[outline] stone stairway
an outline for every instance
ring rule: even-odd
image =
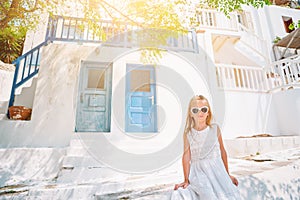
[[[77,190],[77,185],[83,185],[93,191],[94,195],[96,199],[108,199],[113,196],[116,197],[118,194],[123,195],[124,191],[134,191],[137,189],[144,189],[166,184],[173,185],[182,179],[180,161],[167,168],[155,172],[144,174],[133,174],[120,172],[102,163],[89,152],[85,145],[89,143],[86,138],[84,142],[75,134],[70,142],[70,146],[66,150],[66,155],[62,162],[62,166],[56,181],[55,185],[68,185],[67,190],[73,190],[73,191]],[[64,186],[61,190],[66,190]]]
[[[249,58],[258,65],[260,66],[264,66],[266,63],[265,58],[261,56],[261,55],[257,53],[255,49],[254,49],[244,42],[243,43],[242,39],[236,43],[234,47],[242,54],[247,57]]]
[[[163,200],[168,198],[173,188],[174,184],[182,181],[182,169],[180,160],[167,168],[155,172],[142,174],[128,174],[117,171],[106,166],[93,157],[86,149],[85,145],[80,138],[74,136],[69,147],[58,151],[59,155],[55,158],[51,158],[51,165],[47,157],[49,152],[53,151],[47,148],[30,150],[35,152],[35,157],[31,157],[29,151],[27,156],[31,158],[30,162],[34,163],[38,160],[43,160],[45,169],[54,164],[58,167],[50,171],[53,177],[49,180],[49,173],[44,170],[40,170],[41,175],[37,182],[27,181],[25,185],[19,185],[14,194],[15,199],[53,199],[110,199]],[[237,159],[229,158],[229,165],[231,173],[237,176],[240,183],[239,189],[244,197],[251,197],[251,199],[263,199],[268,196],[287,198],[289,193],[287,192],[285,187],[280,187],[284,184],[295,191],[300,184],[298,175],[300,168],[299,158],[300,158],[299,136],[286,136],[284,137],[246,138],[241,138],[230,140],[224,140],[228,153],[233,148],[239,149],[246,148],[247,151],[237,154],[237,157],[245,155],[258,147],[265,147],[265,151],[270,151],[270,153],[254,155],[255,159]],[[20,150],[10,149],[10,155],[14,154],[21,156],[25,155],[19,153]],[[8,200],[11,196],[7,194],[0,197]],[[23,164],[22,166],[30,167],[35,169],[32,164],[28,165]],[[2,188],[2,192],[9,191],[9,189]],[[14,162],[18,163],[20,159],[16,159]],[[294,197],[299,193],[293,193]],[[281,150],[274,147],[284,148]],[[25,163],[29,159],[24,159]],[[268,161],[262,161],[267,158]],[[11,160],[8,156],[7,160]]]

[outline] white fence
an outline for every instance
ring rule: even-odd
[[[199,23],[199,27],[206,28],[220,29],[225,30],[238,31],[238,19],[236,13],[230,13],[228,18],[221,12],[214,10],[213,10],[202,9],[197,12],[197,22]]]
[[[292,87],[300,87],[300,56],[294,56],[289,58],[277,61],[265,68],[254,67],[246,66],[228,65],[224,64],[217,64],[216,67],[217,82],[219,87],[225,90],[246,91],[261,92],[269,92],[278,89],[288,89]]]
[[[279,88],[289,88],[294,86],[299,87],[300,85],[300,56],[296,55],[291,57],[274,62],[265,69],[267,76],[268,79],[273,79],[273,84],[274,82],[276,83],[271,86],[270,90],[273,90]]]
[[[266,92],[268,87],[268,83],[266,81],[265,75],[264,71],[260,68],[256,67],[243,66],[231,65],[221,64],[217,64],[216,66],[217,82],[219,87],[224,89],[227,90],[246,91],[261,92]]]

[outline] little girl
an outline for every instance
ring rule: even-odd
[[[225,151],[220,130],[217,124],[211,124],[212,114],[208,100],[204,96],[200,95],[194,97],[190,100],[184,133],[184,152],[182,158],[182,162],[184,174],[184,183],[176,184],[171,196],[172,200],[182,199],[191,200],[222,200],[220,199],[232,200],[241,199],[237,187],[238,183],[237,179],[229,174],[226,151]]]

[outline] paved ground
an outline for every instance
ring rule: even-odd
[[[112,172],[108,179],[99,179],[99,173],[105,169],[85,169],[90,171],[90,175],[89,179],[83,180],[81,176],[71,181],[64,180],[59,181],[62,177],[62,170],[59,164],[64,156],[64,149],[28,149],[0,149],[0,199],[105,199],[114,199],[159,200],[168,199],[168,195],[172,190],[174,184],[182,180],[182,174],[181,169],[177,169],[179,165],[175,165],[169,169],[148,175],[125,175],[121,177],[116,173]],[[294,148],[282,151],[263,154],[261,155],[249,156],[237,159],[230,158],[229,163],[232,174],[236,175],[240,182],[239,188],[244,199],[297,199],[300,195],[300,148]]]

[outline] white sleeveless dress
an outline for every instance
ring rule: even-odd
[[[200,200],[236,200],[241,199],[238,189],[232,182],[229,176],[226,171],[224,164],[221,157],[220,146],[218,141],[217,130],[217,125],[212,123],[212,126],[200,131],[193,129],[188,133],[187,137],[190,145],[191,157],[191,161],[189,179],[190,184],[186,189],[180,188],[172,192],[171,197],[172,200]]]

